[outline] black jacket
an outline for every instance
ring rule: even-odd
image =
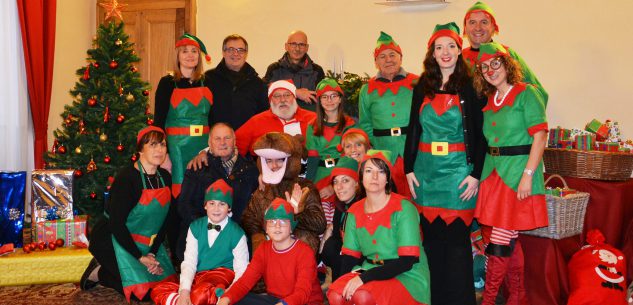
[[[487,148],[487,143],[483,134],[483,112],[480,110],[486,105],[487,99],[477,97],[475,90],[470,83],[458,92],[462,109],[462,119],[467,158],[467,162],[473,164],[474,168],[470,175],[475,178],[480,179]],[[417,156],[419,140],[423,131],[419,121],[419,110],[425,96],[422,87],[422,82],[418,82],[414,89],[412,104],[410,115],[409,128],[405,145],[404,158],[405,173],[409,173],[413,172],[414,164]],[[436,91],[440,94],[445,92]]]
[[[215,68],[205,72],[205,77],[213,96],[214,101],[211,111],[211,123],[223,122],[229,124],[236,130],[249,119],[253,116],[268,109],[269,105],[267,95],[267,89],[264,83],[258,76],[257,72],[247,62],[238,73],[228,69],[223,59]]]
[[[306,54],[300,64],[292,64],[288,58],[288,53],[286,52],[278,61],[271,64],[268,67],[265,75],[263,81],[268,85],[272,82],[279,80],[292,79],[296,88],[304,88],[313,91],[316,89],[316,85],[325,77],[324,71],[322,67],[312,61],[310,57]],[[303,108],[312,111],[316,111],[316,103],[309,104],[304,101],[297,99],[298,105]]]

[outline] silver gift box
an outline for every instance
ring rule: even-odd
[[[73,176],[74,170],[33,170],[32,175],[32,215],[33,223],[49,220],[47,217],[53,210],[57,219],[73,219],[73,200],[72,196]]]

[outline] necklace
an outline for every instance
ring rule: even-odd
[[[152,177],[150,177],[150,173],[149,175],[144,168],[144,167],[141,162],[137,163],[139,164],[142,172],[145,173],[147,182],[149,183],[150,187],[150,189],[155,189],[151,181],[152,179]],[[156,174],[153,175],[156,180],[157,186],[160,186],[160,184],[157,177],[158,177],[158,169]]]
[[[499,90],[496,91],[494,98],[494,105],[498,107],[502,105],[506,98],[508,94],[509,94],[513,87],[513,84],[505,93],[499,102],[497,102],[498,100]]]

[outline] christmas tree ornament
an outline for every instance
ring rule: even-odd
[[[45,242],[40,242],[37,246],[39,250],[43,250],[46,249],[47,245]]]
[[[106,142],[108,140],[108,136],[104,133],[103,133],[99,136],[99,140],[102,142]]]
[[[52,251],[56,250],[57,246],[56,243],[52,242],[49,242],[48,245],[48,249]]]
[[[33,249],[29,246],[31,245],[24,245],[22,249],[24,253],[28,253],[27,254],[32,252]]]
[[[89,196],[90,196],[90,198],[94,200],[94,198],[95,200],[97,196],[95,192],[93,192],[95,191],[91,192]]]
[[[100,65],[98,62],[94,62],[96,63],[93,63],[93,67],[97,69],[101,66]]]
[[[51,151],[54,155],[56,153],[58,146],[58,142],[56,138],[53,143],[53,145]]]
[[[119,144],[118,146],[117,144],[116,150],[119,152],[123,152],[124,148],[125,147],[121,144]]]
[[[123,94],[123,87],[119,84],[118,90],[119,96],[122,96]]]
[[[79,122],[79,128],[80,134],[85,134],[86,132],[85,123],[83,119],[82,118]]]
[[[129,92],[126,96],[126,101],[131,103],[132,102],[135,100],[134,97],[134,95],[130,93]]]
[[[130,68],[130,71],[134,73],[138,71],[138,68],[136,66],[132,65]]]
[[[113,70],[117,68],[118,66],[118,62],[114,60],[112,60],[109,64],[110,69],[114,69]]]
[[[122,21],[123,21],[122,12],[121,14],[121,9],[128,5],[124,4],[120,4],[119,5],[118,0],[111,0],[103,3],[99,3],[99,6],[103,7],[105,11],[106,15],[104,19],[105,20],[107,20],[113,17],[117,17]]]
[[[82,152],[81,146],[79,146],[75,148],[75,153],[77,154],[81,154]]]
[[[154,121],[154,120],[148,117],[146,121],[147,125],[153,125]]]
[[[96,164],[91,156],[91,159],[87,166],[87,172],[89,173],[93,171],[97,170],[97,168]]]
[[[77,169],[73,172],[73,176],[77,178],[79,178],[83,176],[83,171],[81,169]]]
[[[136,154],[134,154],[131,158],[130,157],[131,161],[136,162],[138,158]]]
[[[92,97],[88,99],[87,104],[92,107],[96,106],[97,102],[97,100],[93,97]]]
[[[116,122],[120,124],[124,122],[125,118],[125,116],[121,114],[119,114],[116,119]]]
[[[104,113],[103,121],[104,123],[108,123],[110,118],[109,107],[110,106],[106,106]]]
[[[109,164],[111,161],[111,159],[107,154],[104,158],[104,163]]]
[[[58,152],[61,154],[65,154],[66,152],[66,148],[62,143],[60,147],[59,145]]]
[[[147,115],[150,115],[151,112],[149,107],[150,106],[146,107],[145,114],[145,115],[149,116]]]
[[[116,47],[117,46],[121,46],[122,45],[122,41],[119,39],[118,38],[115,42]]]
[[[55,242],[56,246],[59,247],[63,247],[65,243],[64,239],[60,238],[58,238]]]
[[[82,79],[86,81],[90,79],[90,65],[88,65],[84,71],[84,73]]]
[[[69,119],[67,117],[64,121],[64,122],[67,127],[71,127],[70,126],[72,123],[73,122]]]
[[[147,96],[151,93],[150,92],[149,90],[145,90],[141,93],[145,96]]]

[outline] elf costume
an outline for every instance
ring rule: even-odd
[[[319,137],[315,132],[318,118],[312,121],[308,126],[306,134],[306,147],[308,151],[308,165],[306,178],[313,181],[319,191],[326,187],[330,186],[330,174],[340,157],[338,146],[341,142],[341,138],[343,133],[350,128],[354,127],[355,123],[351,117],[344,115],[344,127],[339,131],[339,122],[334,123],[326,122],[324,117],[322,124],[322,133]],[[318,103],[321,103],[320,98],[323,94],[330,91],[334,91],[341,95],[341,104],[343,101],[343,91],[336,81],[330,78],[326,78],[317,84],[317,97]],[[321,198],[322,201],[333,202],[335,195],[328,198]]]
[[[527,65],[525,61],[514,50],[507,46],[503,45],[509,55],[516,60],[519,64],[523,73],[523,82],[534,85],[538,90],[546,108],[548,99],[548,94],[539,81],[531,69]],[[498,24],[496,22],[495,15],[492,9],[486,4],[482,2],[477,2],[468,10],[464,18],[464,27],[466,27],[466,23],[471,14],[477,12],[482,12],[487,15],[494,26],[494,33],[498,34],[499,30]],[[471,67],[475,67],[480,50],[480,48],[475,48],[471,47],[462,50],[462,54],[464,58]]]
[[[190,290],[190,299],[193,305],[215,305],[218,298],[217,289],[225,289],[242,275],[248,263],[248,249],[245,234],[239,225],[227,217],[218,223],[212,223],[208,216],[204,216],[192,222],[189,228],[184,259],[181,268],[180,285],[174,281],[159,284],[152,291],[151,296],[156,305],[177,305],[180,297],[179,290]],[[223,179],[219,179],[207,188],[204,199],[204,204],[211,200],[216,200],[227,204],[231,208],[233,200],[233,190]]]
[[[541,96],[533,86],[520,82],[510,87],[502,98],[498,98],[499,93],[488,96],[488,103],[484,109],[484,126],[483,131],[489,146],[484,165],[475,215],[480,223],[492,227],[491,242],[485,251],[489,256],[483,304],[494,304],[498,289],[506,274],[514,280],[509,282],[509,301],[526,303],[523,279],[523,252],[516,239],[517,231],[547,226],[548,222],[544,191],[542,160],[533,172],[525,171],[533,141],[533,135],[539,132],[548,130],[545,113],[545,109]],[[481,45],[478,63],[497,57],[510,55],[506,49],[498,43],[486,43]],[[522,200],[517,199],[517,189],[524,174],[532,176],[532,186],[531,195]]]
[[[409,120],[413,90],[413,82],[418,78],[414,74],[408,73],[401,68],[397,75],[391,81],[380,76],[380,72],[361,87],[359,97],[359,126],[368,134],[373,148],[379,150],[391,150],[398,158],[395,164],[395,168],[392,174],[398,192],[406,197],[410,196],[404,173],[402,158]],[[375,60],[380,53],[387,49],[391,49],[402,55],[401,47],[387,34],[382,32],[377,41],[377,45],[374,51]]]
[[[183,78],[178,82],[171,76],[165,76],[160,80],[156,93],[156,114],[157,118],[156,125],[166,130],[169,155],[172,165],[171,171],[173,180],[172,192],[176,199],[179,195],[187,163],[197,155],[199,151],[207,147],[211,107],[213,103],[213,95],[204,82],[204,78],[194,81]],[[207,53],[205,45],[196,37],[185,33],[176,43],[176,48],[189,45],[197,47],[203,53]],[[205,58],[210,62],[210,57],[206,55]]]

